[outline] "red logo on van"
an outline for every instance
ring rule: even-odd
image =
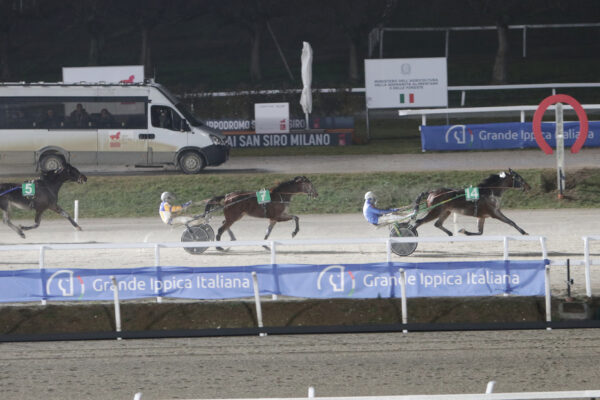
[[[282,120],[280,120],[280,130],[286,130],[286,120],[284,119]]]
[[[128,79],[121,80],[120,83],[134,83],[135,76],[134,75],[130,75]]]
[[[121,143],[119,142],[120,136],[120,131],[113,135],[109,135],[110,140],[109,147],[120,147]]]

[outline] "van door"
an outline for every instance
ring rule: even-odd
[[[127,165],[148,165],[148,141],[154,137],[148,128],[146,110],[147,100],[131,99],[121,99],[121,100],[104,103],[97,116],[98,132],[98,165],[114,164]]]
[[[175,109],[168,105],[164,105],[152,104],[150,112],[153,137],[148,143],[149,158],[156,164],[173,163],[176,152],[187,145],[189,129],[187,124],[184,123],[184,120]]]

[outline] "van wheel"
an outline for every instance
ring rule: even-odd
[[[39,163],[41,171],[45,172],[58,169],[64,166],[65,162],[64,158],[60,155],[56,154],[46,154],[41,157]]]
[[[179,165],[182,171],[186,174],[196,174],[200,172],[205,166],[204,160],[202,156],[196,152],[193,151],[189,151],[183,154],[182,154],[179,160]]]

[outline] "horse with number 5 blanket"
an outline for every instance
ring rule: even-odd
[[[3,213],[3,222],[23,238],[25,238],[24,230],[36,229],[40,225],[42,214],[48,209],[54,211],[67,219],[78,230],[82,229],[71,217],[71,216],[58,205],[58,196],[60,189],[65,182],[70,181],[81,184],[87,182],[87,177],[70,164],[65,163],[61,168],[54,170],[43,172],[39,179],[34,180],[35,190],[35,194],[31,197],[22,195],[22,185],[15,183],[0,183],[0,208]],[[14,225],[11,221],[11,206],[22,210],[35,210],[34,224],[30,226]]]

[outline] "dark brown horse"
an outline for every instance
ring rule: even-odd
[[[299,232],[299,218],[295,215],[289,214],[289,205],[293,195],[305,193],[311,198],[317,197],[318,193],[309,179],[303,176],[298,176],[291,180],[281,183],[276,186],[269,189],[270,197],[271,201],[260,205],[255,192],[234,192],[221,196],[217,196],[210,199],[206,205],[204,215],[206,215],[217,208],[222,207],[225,219],[222,225],[218,230],[215,240],[219,241],[224,231],[227,230],[232,240],[235,240],[235,237],[229,228],[245,215],[261,218],[267,218],[271,221],[268,226],[264,240],[268,238],[274,226],[277,222],[288,221],[293,219],[295,223],[295,229],[292,233],[292,238]]]
[[[62,167],[56,170],[52,170],[42,173],[41,178],[34,180],[35,188],[35,194],[31,197],[24,196],[22,192],[22,185],[15,183],[0,183],[0,208],[3,213],[3,222],[16,232],[23,238],[25,238],[23,231],[36,228],[40,225],[42,214],[48,209],[53,211],[68,219],[77,230],[81,230],[81,227],[57,204],[59,191],[64,182],[71,181],[76,182],[81,184],[87,181],[87,177],[81,173],[74,167],[65,162]],[[35,210],[34,225],[28,226],[17,226],[13,224],[10,219],[11,206],[26,210]]]
[[[528,234],[500,211],[501,197],[504,191],[515,188],[525,191],[531,189],[528,183],[515,171],[509,168],[508,172],[501,172],[497,174],[493,174],[477,185],[479,192],[479,199],[472,201],[466,200],[465,189],[454,189],[442,188],[420,194],[415,201],[415,216],[419,209],[422,200],[426,198],[426,205],[427,215],[415,221],[414,228],[437,218],[435,226],[452,237],[452,232],[442,226],[444,222],[453,211],[464,215],[478,218],[478,232],[469,232],[462,228],[459,232],[469,235],[482,235],[484,226],[485,218],[489,217],[497,219],[512,226],[522,234]]]

